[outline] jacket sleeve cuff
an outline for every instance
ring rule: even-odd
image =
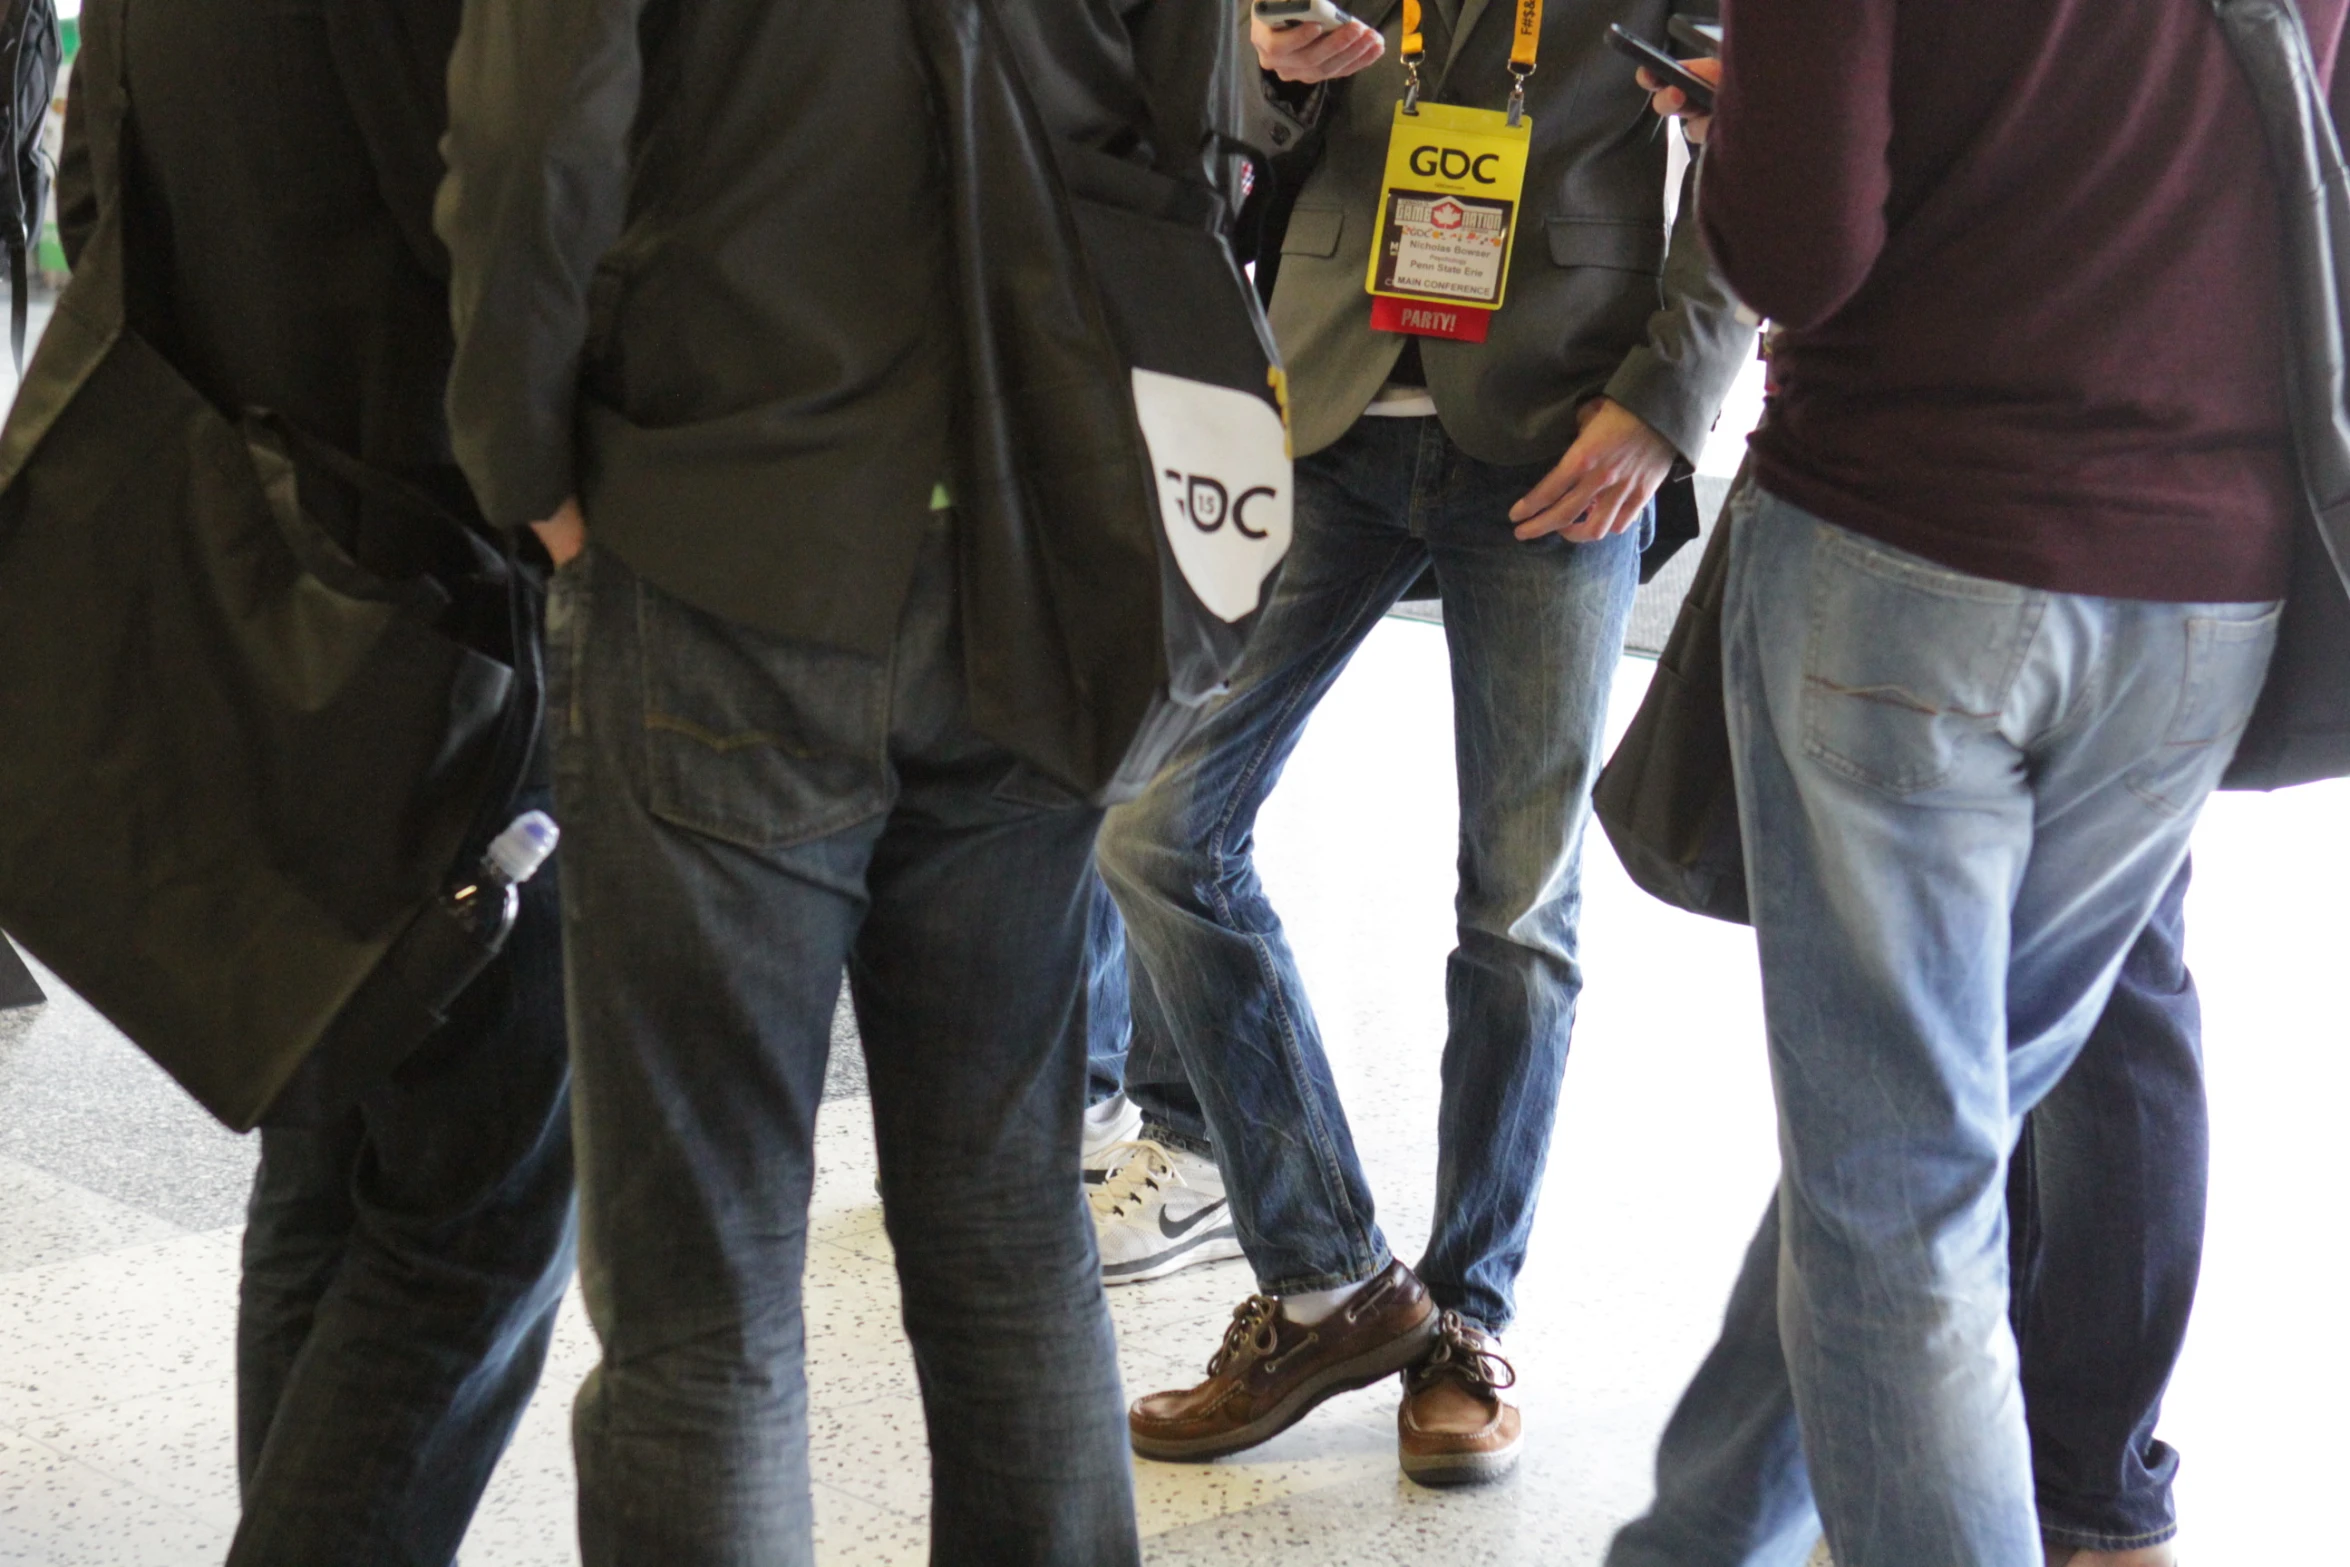
[[[552,517],[565,501],[578,495],[578,478],[569,448],[532,450],[524,436],[508,425],[485,431],[479,425],[453,420],[459,464],[473,489],[484,518],[499,528],[517,529]]]
[[[1305,142],[1320,123],[1331,97],[1329,83],[1314,84],[1300,96],[1297,85],[1285,83],[1268,72],[1258,71],[1258,92],[1251,97],[1246,115],[1245,140],[1277,158],[1294,151]]]
[[[1642,345],[1629,354],[1604,389],[1604,395],[1628,409],[1663,436],[1687,464],[1694,466],[1718,418],[1719,409],[1743,359],[1733,359],[1729,375],[1692,375],[1689,369],[1667,363],[1650,346]]]

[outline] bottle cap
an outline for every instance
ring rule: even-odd
[[[534,810],[519,816],[491,841],[485,854],[485,862],[507,884],[519,884],[528,881],[554,852],[560,835],[558,826],[546,813]]]

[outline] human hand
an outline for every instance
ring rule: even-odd
[[[1518,539],[1528,541],[1553,533],[1572,542],[1593,542],[1629,528],[1669,475],[1676,454],[1671,444],[1637,415],[1612,399],[1600,398],[1585,404],[1578,412],[1580,435],[1553,470],[1508,513]]]
[[[582,551],[585,542],[584,519],[578,499],[574,497],[565,500],[552,517],[530,524],[557,569],[566,565]]]
[[[1635,72],[1640,85],[1651,94],[1651,110],[1661,117],[1680,117],[1690,143],[1702,145],[1710,129],[1711,113],[1691,113],[1686,95],[1677,87],[1663,84],[1644,66]],[[1690,73],[1714,84],[1718,92],[1722,74],[1719,58],[1703,57],[1681,61]]]
[[[1378,60],[1384,53],[1384,39],[1378,31],[1358,20],[1326,32],[1310,23],[1277,30],[1252,18],[1251,37],[1262,68],[1287,82],[1312,83],[1333,80],[1355,74]]]

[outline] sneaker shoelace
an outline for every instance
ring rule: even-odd
[[[1245,1361],[1260,1359],[1272,1353],[1277,1343],[1277,1324],[1280,1308],[1278,1300],[1258,1293],[1249,1297],[1236,1309],[1221,1344],[1208,1363],[1207,1374],[1213,1378],[1228,1366]]]
[[[1497,1393],[1515,1385],[1514,1367],[1492,1347],[1493,1341],[1469,1326],[1455,1311],[1447,1310],[1441,1316],[1435,1349],[1410,1374],[1411,1385],[1417,1390],[1441,1375],[1454,1375],[1480,1394]]]
[[[1140,1212],[1149,1195],[1182,1182],[1162,1147],[1153,1141],[1142,1140],[1119,1143],[1104,1152],[1120,1156],[1107,1161],[1108,1174],[1102,1183],[1087,1193],[1088,1202],[1096,1216],[1109,1219],[1122,1218],[1130,1210]]]

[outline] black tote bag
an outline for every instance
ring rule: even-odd
[[[129,324],[119,82],[110,115],[93,116],[92,152],[102,216],[0,435],[0,922],[219,1118],[241,1131],[290,1098],[328,1108],[429,1034],[466,975],[454,968],[440,896],[450,872],[496,828],[523,772],[536,727],[535,634],[523,585],[510,561],[429,500],[257,412],[232,423]],[[389,579],[357,567],[320,520],[360,507],[414,541],[418,570]]]
[[[1290,531],[1291,482],[1281,381],[1261,309],[1227,242],[1227,203],[1205,184],[1058,141],[1047,131],[991,0],[928,0],[922,32],[943,101],[966,381],[955,477],[967,674],[975,728],[1093,801],[1111,803],[1139,792],[1225,684],[1268,595]],[[1211,8],[1170,14],[1227,46],[1237,33]]]
[[[1628,874],[1641,889],[1677,908],[1734,923],[1750,923],[1742,845],[1726,711],[1721,630],[1731,530],[1750,481],[1750,463],[1733,482],[1639,709],[1594,786],[1594,812]]]

